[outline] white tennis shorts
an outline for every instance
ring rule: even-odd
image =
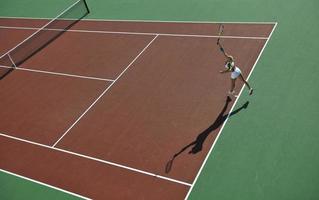
[[[235,79],[239,77],[238,76],[241,74],[241,70],[237,67],[236,66],[234,70],[231,74],[231,79]]]

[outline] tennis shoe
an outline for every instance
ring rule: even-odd
[[[239,96],[237,94],[236,96],[234,89],[233,91],[229,91],[228,94],[236,98]]]
[[[249,95],[252,95],[253,93],[253,88],[250,88],[249,93]]]
[[[234,95],[235,91],[234,90],[232,91],[228,91],[229,96],[230,95]]]

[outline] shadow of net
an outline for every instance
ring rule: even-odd
[[[51,20],[40,29],[38,30],[15,47],[2,56],[0,58],[0,79],[2,79],[15,69],[17,67],[33,56],[59,37],[68,30],[89,13],[89,10],[85,0],[80,0],[75,3],[66,9],[58,16]]]

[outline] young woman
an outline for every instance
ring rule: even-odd
[[[220,49],[224,55],[226,59],[225,64],[225,70],[220,71],[220,73],[224,73],[231,72],[231,85],[230,89],[229,94],[234,96],[237,97],[237,95],[235,95],[235,90],[234,92],[235,85],[237,78],[238,78],[245,83],[244,84],[248,87],[249,91],[249,95],[252,95],[253,91],[253,89],[245,79],[242,74],[241,70],[235,64],[233,56],[230,55],[226,53],[220,43],[218,42]]]

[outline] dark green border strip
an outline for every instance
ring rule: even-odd
[[[69,192],[41,183],[19,175],[14,174],[10,172],[4,170],[0,170],[0,199],[6,200],[31,199],[35,200],[38,199],[57,199],[74,200],[85,199],[87,198],[72,193],[71,195]]]

